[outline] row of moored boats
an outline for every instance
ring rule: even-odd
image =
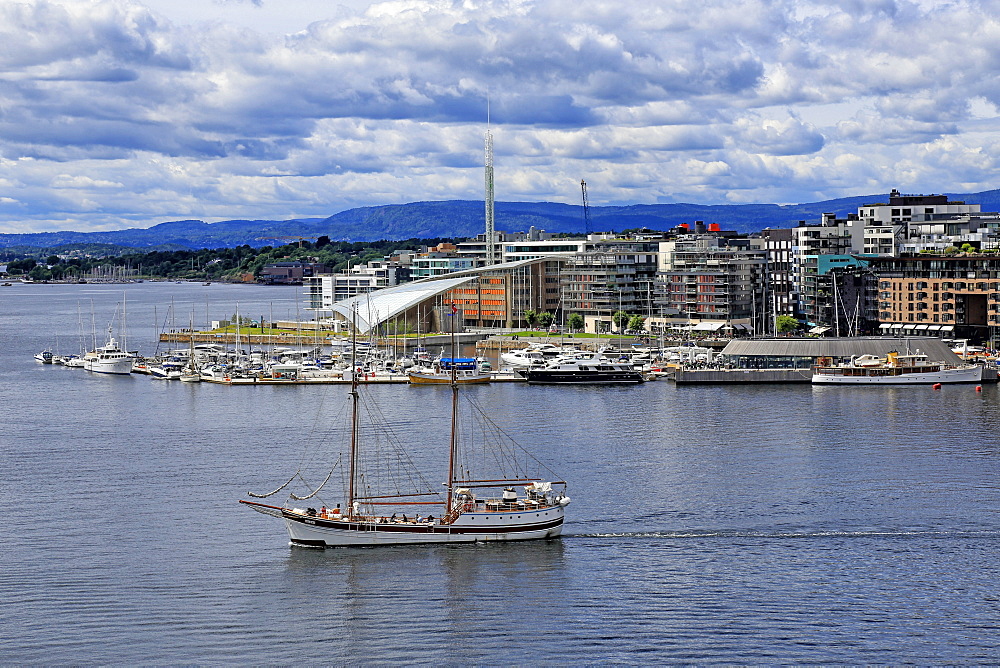
[[[610,351],[594,352],[548,344],[532,345],[524,349],[508,351],[500,356],[502,368],[496,371],[484,357],[446,357],[443,350],[436,358],[421,346],[400,357],[367,344],[355,344],[352,348],[335,341],[329,353],[319,346],[308,349],[279,348],[245,352],[214,344],[200,344],[150,357],[143,357],[125,350],[109,332],[108,343],[84,354],[61,356],[47,350],[34,356],[41,362],[80,368],[97,373],[120,375],[139,373],[160,379],[185,381],[251,379],[278,381],[340,379],[350,380],[353,373],[366,382],[383,379],[404,380],[417,384],[449,384],[453,379],[460,384],[485,383],[495,380],[526,380],[532,383],[640,383],[653,377],[656,357],[650,356],[648,351]]]

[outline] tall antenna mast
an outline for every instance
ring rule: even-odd
[[[485,135],[485,224],[487,265],[493,265],[495,261],[494,205],[493,143],[493,137],[490,130],[489,107],[489,97],[487,103],[487,129]]]
[[[587,186],[585,180],[581,180],[582,202],[585,232],[588,236],[592,233],[592,227],[589,208],[589,203],[587,190]]]

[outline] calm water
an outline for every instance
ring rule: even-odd
[[[995,663],[1000,661],[1000,413],[996,388],[943,388],[677,387],[665,381],[624,388],[560,388],[501,384],[470,389],[477,400],[494,406],[504,427],[569,481],[572,503],[564,537],[559,541],[506,545],[316,550],[289,547],[283,524],[237,505],[247,490],[266,491],[287,480],[326,417],[340,413],[344,387],[233,387],[100,376],[36,363],[31,356],[45,347],[77,351],[79,304],[90,336],[92,306],[99,331],[105,328],[123,294],[120,286],[16,286],[0,289],[0,399],[3,409],[0,499],[0,663],[436,663]],[[128,287],[129,347],[150,353],[172,298],[178,327],[234,313],[293,318],[299,296],[296,288],[144,284]],[[447,425],[448,390],[389,385],[372,391],[424,461],[433,461]]]

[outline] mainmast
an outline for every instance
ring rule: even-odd
[[[357,453],[358,402],[359,398],[358,387],[358,371],[356,354],[357,324],[357,301],[352,308],[352,332],[351,377],[352,381],[350,394],[351,398],[351,430],[347,496],[345,512],[349,518],[354,516],[354,508]]]
[[[458,403],[458,389],[456,365],[455,338],[455,320],[458,308],[452,302],[451,325],[451,378],[452,400],[451,423],[447,491],[446,506],[444,516],[449,516],[452,511],[452,498],[455,475],[455,465],[457,457],[457,425]]]

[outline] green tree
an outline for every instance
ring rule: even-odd
[[[644,330],[645,317],[638,315],[634,315],[629,319],[628,324],[628,329],[634,331]]]
[[[51,272],[43,265],[37,265],[28,272],[28,277],[35,281],[46,281],[51,279]]]
[[[779,333],[788,333],[796,331],[799,327],[799,322],[793,317],[789,315],[779,315],[776,319],[776,328]]]
[[[568,327],[573,331],[578,331],[583,330],[585,326],[585,322],[584,317],[577,313],[573,313],[569,315],[567,322]]]
[[[537,326],[538,322],[539,314],[535,311],[531,309],[523,310],[523,317],[525,321],[529,328],[533,328]]]
[[[622,311],[617,311],[612,317],[612,321],[621,333],[625,329],[629,322],[630,316],[626,312]]]
[[[545,328],[549,328],[553,323],[555,318],[553,314],[546,311],[538,314],[538,322],[541,327]]]

